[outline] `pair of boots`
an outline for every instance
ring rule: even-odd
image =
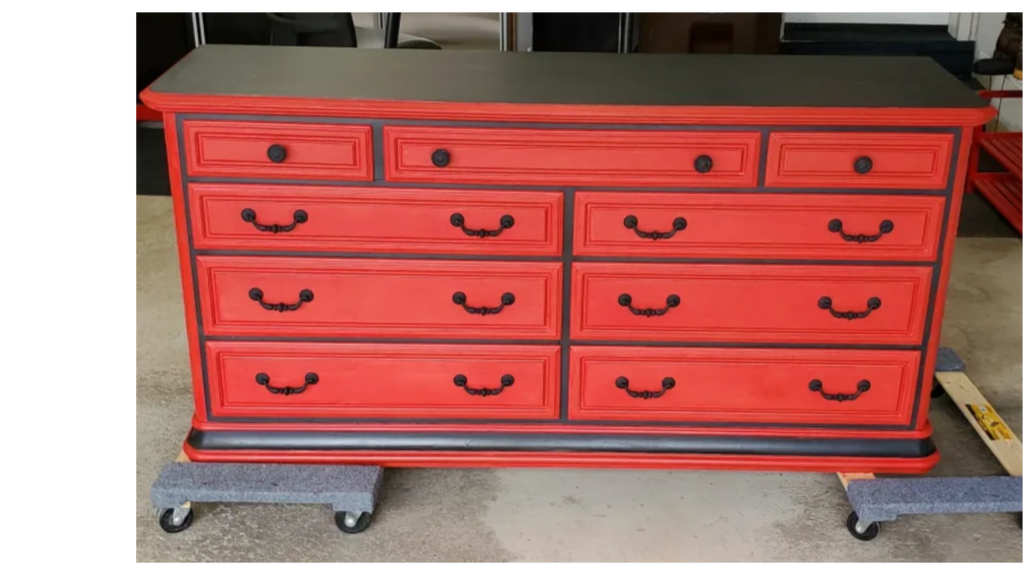
[[[1023,10],[1009,10],[1006,19],[1006,27],[998,38],[998,42],[996,48],[997,52],[1004,54],[1008,56],[1016,61],[1016,68],[1014,75],[1018,80],[1023,80]]]

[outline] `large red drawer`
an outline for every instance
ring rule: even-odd
[[[773,258],[804,259],[933,261],[937,255],[945,198],[938,196],[908,196],[805,194],[635,193],[577,192],[575,196],[574,253],[581,256],[670,257],[766,259]]]
[[[186,163],[188,175],[204,177],[246,177],[251,178],[371,181],[373,177],[372,139],[370,126],[364,125],[188,120],[183,123]]]
[[[554,256],[561,254],[562,222],[562,193],[546,191],[527,192],[464,190],[407,189],[196,183],[189,186],[194,242],[197,249],[238,249],[242,250],[481,254]]]
[[[953,141],[953,134],[913,133],[836,133],[774,132],[770,135],[765,178],[765,186],[776,187],[927,189],[938,190],[946,188],[950,169]]]
[[[766,349],[581,347],[571,347],[569,418],[582,420],[787,423],[807,424],[902,425],[910,422],[919,366],[919,351]]]
[[[592,184],[637,184],[666,187],[752,187],[756,185],[760,144],[760,132],[651,131],[482,128],[461,128],[385,126],[385,179],[398,182],[458,182],[571,185]],[[706,172],[697,171],[696,162],[702,155],[701,166]]]
[[[199,256],[197,262],[203,324],[207,335],[310,336],[418,338],[434,337],[496,339],[557,339],[560,335],[561,262],[401,260],[263,257]],[[471,313],[465,308],[487,308],[489,313]],[[273,306],[286,306],[283,312]]]
[[[230,417],[378,418],[553,419],[559,415],[559,350],[558,346],[404,345],[212,341],[206,343],[212,415]]]
[[[752,342],[916,345],[922,342],[931,278],[931,268],[892,266],[850,266],[686,264],[682,265],[579,262],[572,267],[571,335],[573,339],[714,342]],[[834,314],[854,313],[863,316],[851,320]]]

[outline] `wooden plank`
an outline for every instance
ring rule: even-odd
[[[837,473],[838,477],[842,484],[844,489],[848,490],[849,484],[850,481],[859,480],[872,480],[876,478],[873,473]]]
[[[183,450],[179,453],[179,454],[175,460],[177,462],[190,462],[190,460]]]
[[[935,377],[977,433],[1009,474],[1013,476],[1023,476],[1023,451],[1019,440],[969,378],[963,372],[937,372]]]

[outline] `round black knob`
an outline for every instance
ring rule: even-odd
[[[672,308],[679,306],[681,301],[679,295],[671,294],[666,298],[666,302],[667,306]]]
[[[867,300],[867,305],[868,309],[873,310],[878,309],[881,305],[881,299],[877,297],[872,297]]]
[[[265,385],[269,384],[270,379],[268,374],[260,372],[256,374],[255,379],[256,382],[261,385]]]
[[[467,384],[467,378],[464,374],[459,374],[453,377],[453,381],[456,386],[461,387],[465,387]]]
[[[871,158],[863,156],[856,159],[853,166],[856,173],[861,174],[866,174],[872,170],[873,164]]]
[[[305,383],[310,385],[318,383],[319,379],[318,374],[310,372],[305,375]]]
[[[459,305],[463,305],[467,300],[467,296],[462,292],[455,292],[452,296],[452,300],[454,304]]]
[[[464,216],[459,213],[453,213],[450,217],[450,222],[452,226],[459,227],[463,226],[465,222]]]
[[[867,380],[862,380],[857,383],[857,390],[861,392],[867,392],[871,387],[871,383]]]
[[[450,164],[450,154],[447,150],[443,149],[437,149],[432,153],[431,158],[432,163],[437,167],[443,168]]]
[[[673,220],[673,229],[680,231],[684,230],[687,226],[687,220],[682,217],[678,217]]]
[[[253,288],[248,292],[249,298],[255,301],[258,301],[262,299],[264,295],[261,289],[257,288]]]
[[[832,305],[832,299],[827,296],[823,296],[818,300],[818,305],[820,309],[829,309]]]
[[[299,223],[303,223],[307,222],[309,217],[306,211],[299,209],[294,212],[293,217],[295,221]]]
[[[894,228],[893,222],[889,220],[883,220],[879,226],[879,231],[884,234],[892,232]]]
[[[510,215],[503,215],[499,221],[501,228],[507,229],[513,227],[515,222],[514,218]]]
[[[254,222],[256,219],[256,215],[255,211],[249,208],[242,209],[241,216],[244,222]]]
[[[279,163],[284,162],[287,156],[287,150],[282,146],[278,144],[274,144],[269,147],[267,151],[267,155],[270,160],[275,163]]]
[[[618,298],[618,302],[620,306],[625,307],[630,306],[632,302],[631,295],[627,294],[621,294]]]
[[[622,376],[615,379],[615,386],[620,389],[624,389],[628,387],[630,381],[626,377]]]
[[[504,374],[501,379],[501,383],[502,387],[508,387],[514,384],[514,377],[509,374]]]
[[[627,215],[624,219],[623,224],[625,228],[630,229],[635,229],[638,224],[638,220],[636,216],[632,215]]]
[[[662,388],[666,390],[674,388],[676,386],[676,382],[674,378],[670,377],[665,377],[662,381]]]
[[[304,289],[299,292],[299,297],[300,301],[305,302],[309,302],[314,299],[314,295],[312,291],[308,289]]]
[[[706,173],[710,171],[713,166],[713,162],[711,157],[707,155],[701,155],[696,158],[694,165],[697,172],[702,173]]]
[[[828,224],[828,230],[834,233],[841,231],[843,227],[843,222],[839,219],[831,219]]]
[[[515,298],[514,294],[510,293],[504,293],[501,297],[501,301],[503,305],[511,305],[515,303]]]

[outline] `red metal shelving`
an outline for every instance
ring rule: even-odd
[[[1023,233],[1023,170],[1021,164],[1023,153],[1023,135],[1019,132],[984,132],[982,127],[978,127],[975,132],[967,179],[967,192],[975,191],[985,198],[1018,232]],[[980,150],[987,153],[1007,171],[1003,172],[978,172]],[[1021,98],[1023,92],[1016,90],[1008,91],[981,91],[979,95],[988,100],[999,98]]]

